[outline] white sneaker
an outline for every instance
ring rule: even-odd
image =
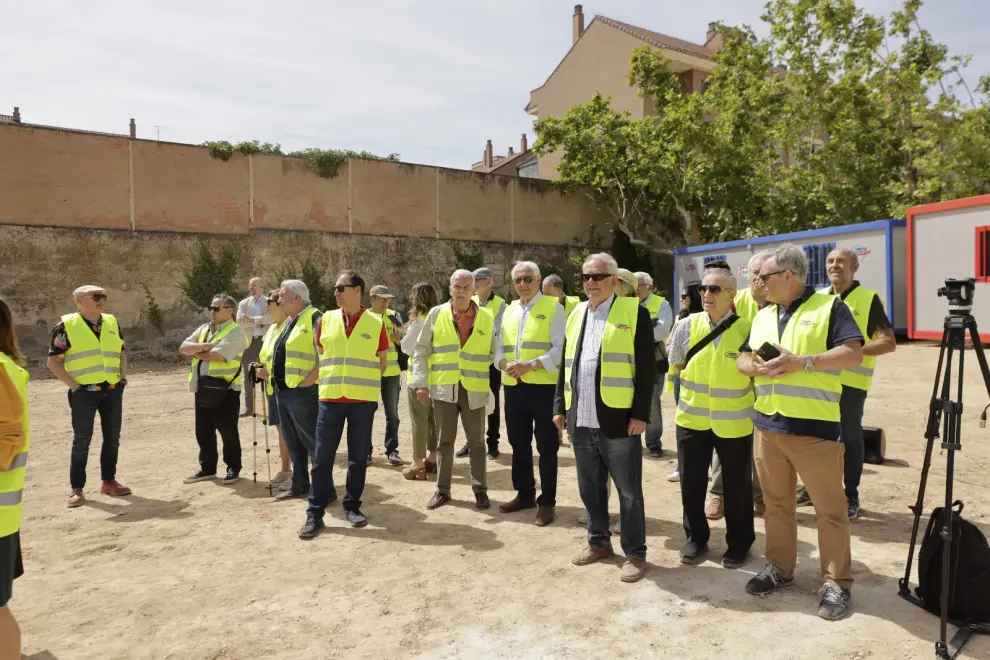
[[[679,473],[677,469],[676,469],[666,477],[667,481],[672,482],[680,482],[680,477]]]
[[[281,492],[286,492],[291,490],[292,484],[291,473],[289,478],[285,480],[278,485],[278,490]]]
[[[286,472],[280,471],[270,482],[270,487],[275,487],[280,485],[287,481],[291,481],[291,472]]]

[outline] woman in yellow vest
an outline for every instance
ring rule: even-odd
[[[722,461],[723,473],[727,549],[720,562],[726,569],[742,566],[755,539],[752,482],[753,425],[751,419],[754,396],[751,380],[737,370],[736,361],[749,336],[750,323],[733,313],[730,307],[736,291],[735,279],[728,268],[712,268],[706,270],[699,288],[704,311],[692,314],[675,328],[671,340],[671,360],[677,360],[680,394],[675,416],[684,525],[687,542],[680,552],[681,564],[697,564],[707,555],[710,532],[705,506],[709,464],[714,450]]]
[[[291,461],[290,454],[282,436],[278,407],[273,385],[266,379],[262,379],[265,384],[265,395],[267,399],[267,425],[275,428],[278,434],[281,465],[280,470],[270,484],[273,488],[277,487],[279,491],[287,491],[291,486]],[[279,290],[275,289],[268,294],[266,301],[267,314],[274,320],[266,332],[259,353],[259,363],[264,367],[264,371],[256,372],[268,374],[272,371],[272,360],[274,356],[274,344],[286,320],[286,316],[280,305]]]
[[[19,533],[21,518],[21,503],[29,446],[29,426],[26,388],[28,376],[15,334],[12,313],[6,302],[0,299],[0,658],[20,659],[20,629],[8,606],[12,595],[13,581],[23,574]]]

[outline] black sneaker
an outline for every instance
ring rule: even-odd
[[[793,582],[793,578],[786,578],[774,567],[772,563],[767,563],[763,569],[755,576],[748,581],[745,588],[748,593],[755,595],[766,595],[778,588],[791,585]]]
[[[850,608],[851,594],[850,590],[842,588],[829,584],[825,584],[820,591],[822,597],[819,604],[818,617],[832,621],[841,619],[847,615]]]
[[[738,556],[736,555],[732,555],[727,552],[723,556],[721,560],[721,565],[727,569],[737,569],[746,564],[747,555]]]
[[[367,518],[359,511],[347,511],[346,514],[348,521],[352,527],[356,528],[365,527],[368,523]]]
[[[455,453],[455,457],[462,458],[468,456],[470,452],[467,442],[463,447]]]
[[[226,475],[222,481],[223,485],[231,485],[239,480],[239,471],[234,470],[230,468],[227,468]]]
[[[858,497],[847,497],[847,511],[849,520],[853,520],[861,517],[862,513]]]
[[[700,563],[704,558],[708,551],[708,545],[700,545],[694,542],[689,542],[680,550],[680,560],[682,564],[694,565]]]
[[[796,505],[800,507],[812,506],[813,504],[811,497],[807,490],[803,485],[797,490],[796,499]]]
[[[394,451],[387,454],[387,458],[390,465],[395,466],[401,466],[405,464],[399,455],[398,451]]]
[[[661,458],[665,455],[662,447],[660,448],[654,448],[648,450],[650,456],[654,458]]]
[[[496,459],[500,456],[500,452],[497,446],[489,446],[487,454],[491,459]]]
[[[490,500],[488,496],[484,491],[475,493],[476,504],[476,508],[484,510],[490,508]]]
[[[190,476],[183,479],[183,484],[189,484],[196,483],[201,481],[210,480],[216,478],[216,473],[207,473],[200,469],[194,474]]]
[[[325,528],[325,522],[321,519],[317,519],[312,517],[308,517],[305,524],[298,532],[299,539],[309,539],[313,538],[321,531]]]

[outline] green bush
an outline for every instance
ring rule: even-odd
[[[164,314],[162,309],[157,303],[148,286],[142,282],[141,285],[145,292],[146,298],[146,306],[142,310],[140,316],[140,322],[153,327],[164,335]]]
[[[224,161],[229,161],[233,153],[234,149],[233,145],[227,141],[204,141],[201,146],[207,147],[211,156]]]
[[[279,283],[289,279],[297,279],[303,281],[309,289],[311,304],[316,308],[322,311],[337,309],[337,305],[332,286],[326,286],[323,282],[323,273],[329,271],[329,264],[324,264],[322,268],[316,263],[311,255],[307,255],[302,261],[290,260],[282,263],[276,274]]]
[[[180,287],[187,300],[196,307],[202,309],[208,307],[216,294],[225,292],[237,298],[241,297],[234,284],[238,265],[237,251],[231,247],[223,248],[219,256],[214,257],[205,243],[200,241],[199,247],[183,270]]]

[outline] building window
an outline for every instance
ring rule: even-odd
[[[538,178],[538,159],[534,159],[529,162],[519,167],[517,171],[519,177],[534,178]]]
[[[975,278],[981,282],[990,282],[990,226],[982,226],[975,229],[976,246],[975,261]]]
[[[703,257],[703,265],[707,266],[711,262],[719,260],[727,262],[727,254],[719,254],[717,255],[711,255]]]
[[[824,243],[812,244],[803,246],[808,262],[808,272],[806,284],[817,289],[831,286],[827,275],[826,262],[827,255],[837,246],[835,242],[829,243]]]

